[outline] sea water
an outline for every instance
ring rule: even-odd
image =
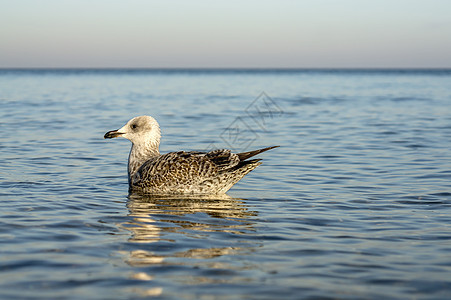
[[[1,70],[0,75],[0,298],[8,299],[242,299],[450,299],[451,292],[451,70]],[[125,139],[103,140],[104,132],[122,127],[132,116],[152,115],[159,121],[162,131],[161,152],[223,148],[244,151],[275,145],[282,146],[260,155],[264,162],[229,191],[227,199],[176,197],[166,199],[128,194],[126,168],[130,143]]]

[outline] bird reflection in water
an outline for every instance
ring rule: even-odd
[[[129,212],[129,220],[121,224],[122,228],[131,232],[130,241],[136,246],[133,250],[124,252],[126,263],[133,267],[140,268],[140,272],[132,275],[132,278],[140,280],[153,280],[154,276],[142,272],[143,268],[152,272],[152,267],[164,265],[181,266],[194,265],[202,268],[215,269],[234,269],[238,266],[232,266],[227,263],[217,261],[208,263],[208,260],[223,256],[231,256],[252,253],[257,246],[254,241],[246,239],[246,235],[252,235],[254,231],[252,217],[257,215],[256,211],[251,211],[242,199],[233,198],[227,195],[203,196],[171,196],[167,197],[130,194],[127,205]]]
[[[256,212],[248,210],[242,199],[233,198],[227,195],[217,195],[209,197],[205,196],[190,197],[184,196],[182,198],[157,196],[135,195],[131,194],[127,206],[129,210],[129,216],[134,218],[122,226],[133,233],[129,241],[137,243],[149,243],[164,240],[175,242],[175,240],[165,236],[170,232],[187,234],[187,230],[205,231],[203,232],[214,231],[231,232],[239,234],[241,229],[251,230],[252,222],[246,219],[251,216],[256,216]],[[194,218],[195,214],[206,214],[210,218]],[[222,223],[214,219],[223,219]]]

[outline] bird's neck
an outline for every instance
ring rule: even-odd
[[[152,158],[160,155],[159,150],[159,142],[150,142],[137,144],[133,144],[129,155],[128,166],[128,170],[129,180],[146,161]]]

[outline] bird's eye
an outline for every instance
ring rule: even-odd
[[[136,129],[137,127],[136,123],[135,125],[134,123],[131,127],[133,128],[131,129]]]

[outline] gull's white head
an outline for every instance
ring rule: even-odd
[[[125,138],[129,140],[136,146],[154,146],[158,147],[161,138],[160,129],[158,122],[152,117],[148,116],[138,116],[128,121],[126,125],[119,129],[107,132],[104,136],[105,139],[113,138],[117,137],[121,137]]]

